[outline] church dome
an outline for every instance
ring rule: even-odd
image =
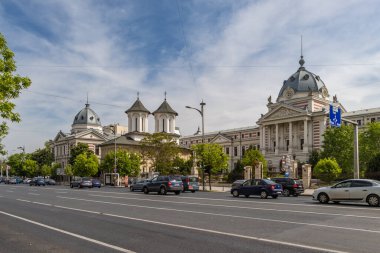
[[[73,122],[73,126],[76,125],[84,125],[101,126],[101,124],[99,116],[91,109],[89,104],[87,103],[85,107],[86,108],[84,108],[76,114],[76,115]]]
[[[281,98],[291,98],[294,94],[302,92],[303,93],[316,92],[321,93],[324,97],[328,97],[328,92],[324,83],[319,76],[307,70],[303,66],[305,62],[302,55],[301,57],[299,69],[286,80],[285,80],[281,89],[279,93],[277,101]]]

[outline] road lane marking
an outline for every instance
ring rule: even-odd
[[[331,213],[315,212],[309,211],[305,211],[289,210],[285,209],[277,210],[279,209],[253,207],[235,206],[223,205],[217,204],[213,204],[194,202],[189,202],[171,201],[159,199],[145,199],[135,198],[125,197],[109,196],[94,194],[89,194],[89,196],[100,197],[108,198],[121,199],[126,199],[142,201],[147,201],[163,203],[171,203],[178,204],[193,205],[208,206],[217,207],[221,207],[237,209],[260,210],[265,211],[286,212],[295,213],[310,214],[321,215],[338,216],[358,218],[376,219],[380,219],[380,217],[378,216],[369,216],[351,215],[347,214]]]
[[[303,244],[293,243],[282,241],[267,239],[259,237],[249,236],[232,233],[224,232],[216,230],[206,229],[188,226],[162,222],[157,221],[138,218],[107,213],[99,212],[83,209],[74,208],[57,205],[47,204],[47,205],[58,208],[88,213],[101,215],[118,218],[154,224],[161,225],[189,230],[197,231],[215,234],[233,237],[252,240],[265,242],[280,245],[284,245],[293,247],[319,251],[325,252],[338,253],[347,253],[349,252],[330,249]],[[17,200],[35,204],[40,204],[42,203],[30,201],[26,200],[18,199]]]
[[[67,194],[69,192],[55,192],[58,194]]]
[[[37,193],[27,193],[30,195],[36,195],[37,196],[41,194]]]
[[[15,191],[6,190],[6,192],[10,192],[11,193]]]
[[[61,196],[57,196],[57,198],[75,200],[88,202],[117,205],[133,207],[150,209],[170,211],[178,212],[191,213],[205,215],[217,216],[224,217],[244,219],[270,222],[291,224],[311,226],[328,228],[332,229],[341,230],[357,231],[361,232],[376,233],[380,234],[380,230],[371,230],[355,228],[325,225],[312,223],[297,222],[291,221],[280,220],[261,218],[234,215],[205,212],[186,210],[169,208],[159,207],[144,206],[140,205],[128,204],[111,202],[103,201],[90,200],[86,199],[73,198]]]
[[[1,211],[0,212],[0,213],[17,219],[36,225],[58,232],[90,242],[96,244],[122,252],[129,253],[136,253],[132,251],[124,248],[123,248],[113,245],[103,242],[87,237],[77,234],[64,230],[54,227],[38,222],[28,219],[18,216],[8,213]]]

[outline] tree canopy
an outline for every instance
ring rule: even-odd
[[[325,158],[320,160],[314,168],[313,172],[314,176],[315,176],[326,182],[330,182],[336,179],[341,175],[342,171],[337,162],[334,158]]]
[[[51,166],[54,160],[54,156],[51,150],[51,148],[49,142],[45,142],[45,147],[41,149],[38,149],[30,154],[30,158],[38,163],[38,164],[41,168],[44,164],[45,165]]]
[[[11,100],[18,98],[22,89],[28,88],[31,84],[31,80],[27,77],[21,77],[20,75],[13,73],[17,70],[16,65],[14,58],[14,53],[8,48],[6,40],[4,36],[0,32],[0,102],[0,115],[3,120],[8,120],[12,122],[19,122],[21,119],[20,115],[14,111],[15,105]],[[8,126],[6,121],[3,121],[0,125],[0,142],[8,134]],[[2,144],[0,143],[0,154],[6,154]]]
[[[366,125],[365,130],[360,133],[359,137],[359,142],[360,156],[359,154],[361,168],[369,169],[369,164],[371,161],[372,165],[376,161],[375,157],[380,153],[380,122],[375,122],[377,123],[371,123]],[[371,170],[373,170],[372,166]]]
[[[353,127],[351,126],[342,125],[341,127],[337,128],[335,127],[329,128],[325,131],[324,136],[323,150],[321,153],[321,158],[334,158],[342,170],[342,176],[348,178],[353,176],[354,164],[353,160],[354,158],[353,154],[354,152],[353,143],[354,139],[353,134]]]
[[[85,153],[83,153],[78,155],[75,159],[73,167],[73,173],[74,175],[83,177],[90,176],[97,174],[99,165],[98,163],[98,159],[96,155],[92,153],[91,154]]]
[[[116,153],[116,164],[117,172],[122,176],[126,176],[126,175],[135,177],[139,175],[140,171],[141,158],[139,154],[131,153],[129,153],[125,150],[117,150]],[[107,154],[102,162],[101,167],[104,172],[114,172],[115,162],[115,152],[114,151],[107,153]]]
[[[141,141],[142,147],[142,153],[145,163],[152,162],[152,167],[154,167],[155,171],[161,174],[169,174],[173,166],[173,162],[175,158],[179,153],[180,149],[174,138],[170,135],[166,133],[153,133],[155,134],[150,134]]]
[[[75,160],[77,156],[81,154],[85,154],[88,156],[94,153],[89,149],[88,144],[82,143],[78,143],[77,145],[71,148],[70,153],[69,164],[74,165]]]

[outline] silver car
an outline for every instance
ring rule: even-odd
[[[354,201],[363,202],[367,202],[371,206],[379,206],[380,202],[380,181],[373,180],[367,179],[350,179],[338,183],[332,186],[320,188],[314,191],[313,196],[313,200],[319,201],[321,203],[327,203],[332,200],[335,203],[344,202],[356,202]]]

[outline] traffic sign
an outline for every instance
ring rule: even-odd
[[[330,125],[333,127],[340,127],[341,125],[341,109],[338,107],[334,106],[331,104],[330,103],[329,117],[330,121]]]

